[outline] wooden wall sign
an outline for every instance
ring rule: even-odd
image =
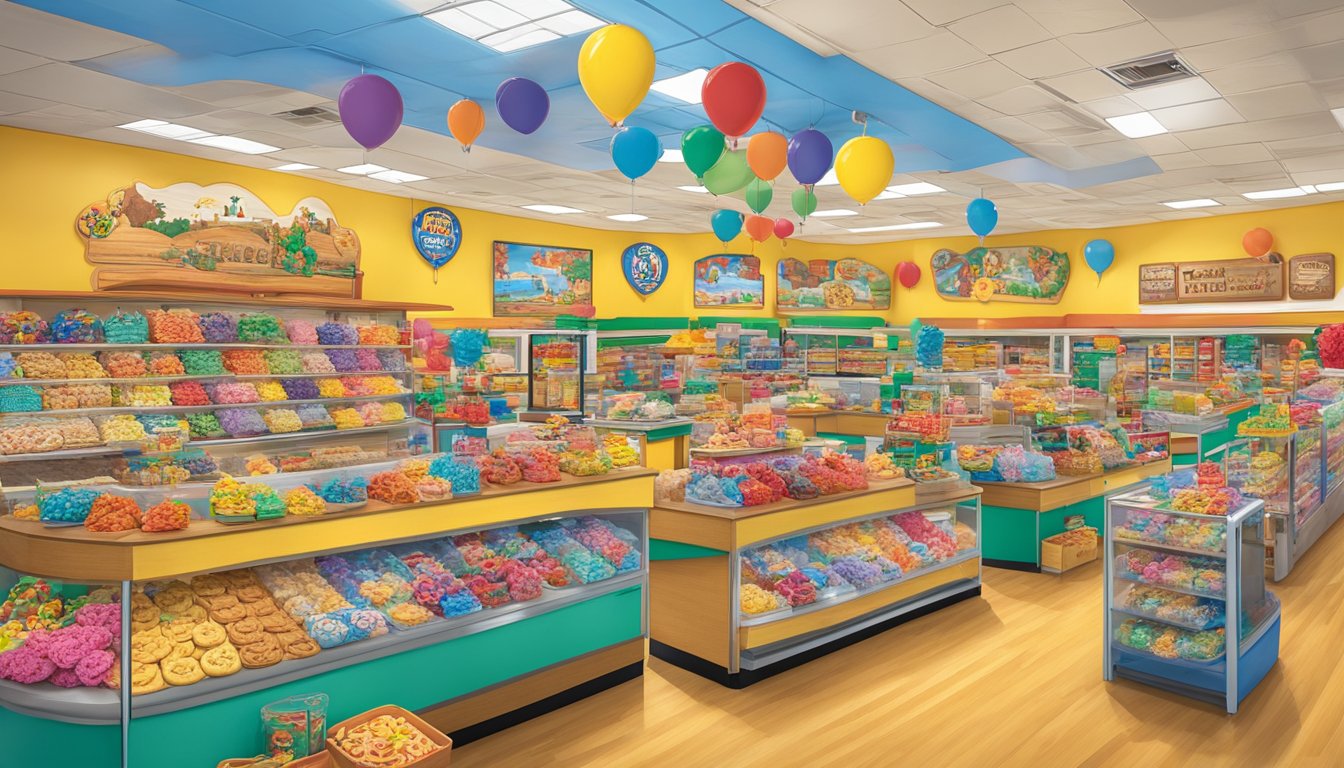
[[[1140,303],[1194,303],[1268,301],[1282,300],[1285,296],[1284,265],[1245,258],[1239,259],[1140,265]],[[1171,285],[1171,278],[1174,272],[1174,294]]]
[[[75,221],[76,232],[85,240],[86,260],[95,266],[90,280],[95,290],[135,289],[232,290],[248,293],[300,294],[359,298],[360,273],[360,241],[353,230],[338,226],[328,205],[319,198],[303,198],[286,214],[276,214],[251,192],[234,184],[199,185],[185,182],[158,189],[135,181],[86,206]]]
[[[1165,303],[1175,301],[1177,294],[1176,284],[1177,280],[1177,265],[1172,263],[1141,265],[1139,269],[1139,303]]]
[[[1288,261],[1288,290],[1290,298],[1298,300],[1332,299],[1335,294],[1335,256],[1331,253],[1314,253],[1295,256]]]

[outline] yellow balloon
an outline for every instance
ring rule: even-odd
[[[840,148],[835,161],[836,177],[846,193],[860,204],[864,204],[880,194],[890,182],[894,169],[894,156],[888,145],[881,139],[869,136],[860,136],[849,140]]]
[[[629,26],[613,24],[594,31],[586,40],[580,50],[578,60],[578,73],[581,84],[589,99],[613,127],[630,115],[639,105],[647,93],[654,78],[655,59],[653,47],[642,33]]]

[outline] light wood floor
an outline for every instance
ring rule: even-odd
[[[1321,539],[1288,580],[1272,587],[1284,604],[1280,662],[1233,716],[1207,705],[1128,682],[1106,683],[1101,678],[1101,568],[1098,562],[1059,577],[985,569],[985,594],[742,690],[728,690],[654,658],[642,678],[454,751],[454,768],[481,766],[716,766],[845,766],[1025,766],[1032,768],[1063,766],[1344,766],[1344,541],[1343,523]]]

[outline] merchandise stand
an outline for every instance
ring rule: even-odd
[[[583,421],[585,425],[594,427],[601,433],[617,432],[623,433],[637,441],[638,445],[632,445],[640,455],[642,465],[656,470],[686,468],[692,420],[688,418],[677,418],[654,422],[647,422],[590,418]]]
[[[1121,468],[1094,475],[1080,476],[1061,476],[1054,480],[1034,483],[978,482],[983,492],[983,535],[981,544],[985,565],[1034,572],[1043,572],[1041,553],[1041,540],[1063,532],[1068,528],[1067,518],[1082,516],[1084,524],[1100,530],[1104,516],[1106,495],[1125,489],[1151,477],[1171,471],[1171,460],[1162,460],[1138,466]]]
[[[123,739],[130,765],[143,768],[213,765],[220,755],[255,753],[256,730],[219,725],[255,722],[259,706],[286,696],[321,690],[331,695],[331,722],[394,700],[463,743],[642,674],[648,580],[646,543],[639,568],[605,580],[545,591],[542,598],[428,623],[324,651],[312,657],[134,697],[110,689],[0,685],[0,729],[30,736],[10,744],[6,759],[17,765],[45,764],[53,744],[69,745],[71,763],[90,768],[119,765]],[[0,519],[0,564],[15,571],[62,581],[120,584],[127,595],[133,583],[278,562],[595,512],[619,517],[644,541],[654,471],[635,468],[553,485],[523,482],[506,488],[486,487],[479,495],[401,507],[372,502],[364,509],[301,522],[292,517],[268,522],[228,525],[196,520],[189,529],[171,533],[94,534],[82,528],[51,528],[10,518]],[[171,750],[163,749],[164,733],[192,733]],[[131,627],[129,602],[123,599],[123,627]]]
[[[789,427],[799,429],[807,436],[823,436],[829,434],[839,434],[863,437],[884,437],[887,423],[891,420],[890,414],[868,412],[827,410],[810,412],[786,412]]]
[[[914,484],[906,479],[873,483],[869,489],[801,501],[789,500],[750,508],[717,508],[682,502],[661,502],[651,510],[650,653],[728,687],[741,688],[939,608],[980,594],[980,551],[973,545],[939,562],[914,569],[884,583],[831,595],[820,595],[815,602],[749,617],[739,611],[739,584],[743,584],[741,559],[746,550],[854,523],[863,523],[909,511],[951,509],[955,519],[979,535],[979,489],[963,489],[941,496],[916,496]]]
[[[1204,417],[1145,410],[1143,414],[1144,428],[1150,430],[1167,431],[1171,433],[1170,451],[1174,465],[1196,464],[1211,453],[1219,450],[1236,438],[1238,426],[1254,412],[1254,403],[1247,402]]]

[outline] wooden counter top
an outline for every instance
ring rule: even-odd
[[[1078,476],[1061,476],[1054,480],[1032,483],[976,482],[983,490],[982,502],[989,506],[1008,507],[1042,512],[1097,497],[1142,481],[1146,478],[1171,471],[1171,459],[1116,469],[1097,474]]]

